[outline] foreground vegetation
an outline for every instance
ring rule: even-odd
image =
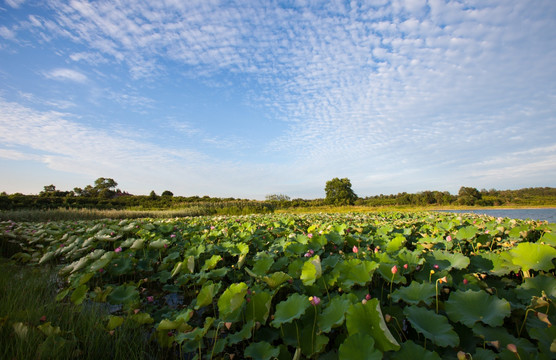
[[[366,214],[259,215],[168,219],[139,219],[41,222],[0,222],[1,253],[27,266],[20,275],[26,282],[47,266],[56,269],[57,277],[42,278],[44,293],[38,295],[46,303],[18,312],[17,291],[3,291],[0,301],[3,358],[21,357],[24,348],[31,357],[49,354],[86,354],[90,341],[117,354],[117,346],[130,343],[138,358],[161,357],[217,359],[247,358],[262,359],[376,359],[439,358],[478,359],[552,359],[556,354],[555,301],[556,297],[556,224],[468,215],[393,212]],[[93,309],[102,321],[94,326],[88,324],[88,309]],[[69,313],[57,318],[56,313],[67,308]]]

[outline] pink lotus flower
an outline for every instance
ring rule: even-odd
[[[175,234],[171,234],[170,236],[171,238],[175,238],[177,236]]]
[[[371,299],[371,295],[369,294],[368,293],[365,297],[365,298],[367,301]]]
[[[436,269],[439,269],[439,265],[437,264],[436,263],[433,267]]]
[[[314,234],[310,233],[306,235],[310,238],[314,237],[313,236],[313,235]]]
[[[468,280],[467,279],[463,279],[463,284],[466,285],[468,284]]]
[[[391,269],[392,274],[396,274],[398,271],[398,269],[396,265],[394,265]]]
[[[119,247],[114,250],[117,254],[118,253],[122,251],[122,249],[123,248]]]
[[[352,251],[353,249],[353,253],[358,253],[358,249],[357,246],[354,245]]]
[[[149,302],[153,302],[154,300],[154,296],[147,296],[147,301]]]
[[[404,269],[408,269],[408,264],[405,264],[403,265]]]
[[[315,296],[311,296],[310,298],[309,296],[309,300],[313,306],[316,306],[320,304],[321,300],[321,299]]]
[[[446,238],[446,241],[450,242],[451,240],[452,242],[452,238],[449,234]]]

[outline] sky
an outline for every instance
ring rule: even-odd
[[[50,184],[63,191],[92,184],[98,177],[114,178],[120,189],[137,195],[170,190],[176,195],[262,199],[271,194],[284,194],[294,198],[323,198],[325,183],[333,178],[350,178],[354,192],[360,197],[430,190],[448,191],[455,195],[461,186],[500,190],[556,185],[556,0],[413,0],[325,1],[297,0],[254,1],[236,0],[97,0],[0,0],[0,192],[37,194]]]

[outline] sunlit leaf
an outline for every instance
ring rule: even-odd
[[[556,249],[549,245],[534,243],[524,242],[519,244],[509,252],[512,256],[512,263],[521,267],[523,271],[534,270],[550,271],[550,270],[554,269],[554,265],[552,261],[556,256]]]
[[[436,294],[435,285],[431,283],[421,283],[416,281],[412,281],[411,285],[395,290],[392,294],[392,301],[397,302],[401,299],[405,302],[412,305],[417,305],[421,302],[425,303],[426,305],[430,305],[432,303],[433,299]]]

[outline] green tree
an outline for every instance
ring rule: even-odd
[[[463,187],[463,186],[459,189],[458,196],[458,203],[462,205],[475,205],[482,197],[481,193],[476,188],[468,187]]]
[[[171,191],[167,190],[166,190],[162,192],[161,196],[165,196],[172,197],[174,195]]]
[[[357,195],[353,191],[351,187],[352,186],[350,180],[347,178],[339,179],[338,177],[326,182],[325,190],[326,196],[326,202],[330,204],[339,205],[352,205],[355,201],[357,199]]]

